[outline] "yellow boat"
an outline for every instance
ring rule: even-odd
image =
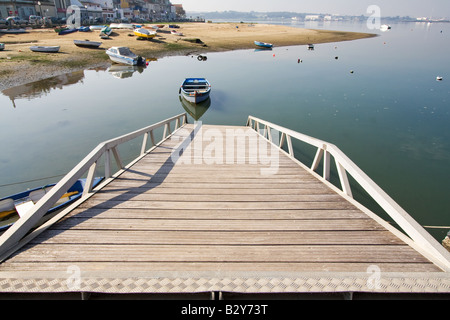
[[[137,28],[139,29],[134,29],[133,33],[139,38],[143,38],[148,39],[154,38],[156,36],[156,32],[155,31],[151,31],[147,29],[141,28]]]

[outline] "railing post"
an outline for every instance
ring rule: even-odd
[[[338,173],[339,176],[342,189],[343,192],[350,197],[353,197],[352,194],[351,188],[347,175],[345,168],[335,159],[335,161]]]
[[[107,179],[111,177],[111,162],[110,149],[107,149],[104,154],[105,156],[105,178]]]
[[[150,132],[146,132],[143,137],[143,139],[140,155],[143,155],[145,152],[147,144],[149,133]]]
[[[311,169],[313,171],[317,169],[319,164],[321,160],[323,155],[323,151],[325,151],[321,148],[318,148],[314,159],[312,164]]]
[[[92,191],[93,183],[95,177],[95,173],[97,166],[98,161],[95,161],[91,166],[89,169],[85,185],[82,196],[84,197]]]
[[[330,153],[326,150],[324,150],[324,154],[323,171],[323,178],[328,181],[330,180]]]

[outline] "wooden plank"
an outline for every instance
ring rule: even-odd
[[[328,245],[332,242],[335,246],[339,244],[354,245],[403,245],[403,242],[385,230],[367,232],[366,230],[362,231],[266,231],[259,232],[239,231],[192,231],[188,232],[172,231],[156,231],[124,230],[120,231],[114,230],[95,230],[95,232],[88,230],[71,229],[64,231],[52,229],[32,241],[31,243],[58,244],[80,244],[84,245],[88,244],[92,245],[97,244],[132,244],[187,245],[302,245]]]
[[[149,202],[158,201],[179,201],[194,202],[222,202],[226,201],[233,202],[256,202],[260,203],[265,202],[282,202],[286,201],[309,202],[315,201],[319,202],[342,201],[342,198],[336,194],[314,194],[290,195],[262,194],[264,195],[253,194],[250,198],[248,195],[232,194],[213,195],[207,194],[196,194],[195,196],[191,194],[183,194],[179,193],[175,194],[145,193],[103,193],[96,195],[95,199],[99,201],[107,201],[111,200],[116,201],[145,201]]]
[[[340,262],[344,261],[348,263],[392,263],[410,261],[418,263],[424,263],[429,262],[408,246],[397,246],[323,245],[263,246],[246,246],[224,245],[220,246],[200,245],[120,245],[113,244],[89,246],[75,245],[51,245],[41,244],[37,246],[28,246],[28,250],[14,257],[16,262],[45,262],[56,261],[60,262],[77,261],[83,262],[94,261],[106,262],[110,261],[125,262],[141,261],[154,262],[180,262],[184,261],[191,262],[282,262]]]
[[[77,208],[70,213],[67,217],[75,216],[78,218],[83,218],[102,219],[104,218],[115,219],[189,219],[193,220],[198,219],[243,220],[266,220],[270,219],[274,220],[285,219],[302,220],[307,219],[312,220],[327,219],[325,220],[342,219],[367,219],[367,215],[358,210],[264,210],[223,210],[219,209],[213,210],[209,209],[197,210],[183,210],[135,209],[122,209],[113,208],[109,209],[89,208],[90,209]]]
[[[296,231],[319,230],[334,230],[338,231],[363,230],[372,231],[385,229],[371,219],[350,219],[328,220],[301,220],[297,222],[291,219],[285,220],[275,220],[271,219],[265,220],[231,220],[209,219],[198,220],[176,219],[170,220],[164,219],[90,219],[78,218],[75,216],[59,223],[53,228],[64,229],[80,229],[103,230],[164,230],[211,231],[215,230],[222,231]]]
[[[309,202],[269,202],[265,203],[255,202],[228,202],[224,201],[210,202],[206,203],[202,202],[173,201],[169,202],[128,201],[124,202],[120,201],[104,201],[93,198],[80,205],[79,208],[87,208],[91,207],[109,209],[109,208],[130,209],[136,208],[149,209],[173,209],[186,210],[209,209],[245,209],[249,210],[274,209],[282,210],[301,209],[354,209],[353,205],[345,201],[325,201],[317,202],[313,201]]]

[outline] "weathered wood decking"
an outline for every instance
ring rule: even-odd
[[[183,293],[210,291],[249,292],[348,292],[352,291],[421,292],[432,290],[450,293],[449,275],[427,259],[401,237],[367,215],[364,210],[278,151],[276,173],[262,174],[262,170],[274,164],[254,159],[248,149],[244,156],[240,156],[237,143],[229,150],[223,141],[223,150],[205,139],[197,140],[201,133],[194,133],[192,124],[186,126],[70,213],[61,221],[53,225],[0,265],[0,289],[14,292],[14,280],[24,288],[22,278],[32,278],[33,288],[45,292],[85,291],[90,292],[137,293]],[[212,129],[213,137],[226,136],[228,130],[257,136],[256,132],[247,133],[247,127],[205,126],[202,133]],[[67,271],[74,267],[81,273],[81,283],[73,290],[67,288]],[[188,138],[182,154],[174,164],[171,156],[181,140]],[[378,287],[371,287],[369,281],[376,270]],[[39,286],[39,282],[52,284]]]

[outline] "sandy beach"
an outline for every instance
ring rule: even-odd
[[[177,31],[182,32],[183,36],[173,35],[167,24],[159,30],[156,37],[151,40],[138,40],[131,30],[125,29],[114,29],[109,39],[100,39],[99,31],[85,32],[77,32],[65,35],[59,35],[52,29],[27,29],[28,33],[18,34],[12,34],[0,33],[0,43],[5,43],[5,50],[0,51],[0,90],[69,72],[83,69],[109,66],[111,62],[105,52],[110,46],[127,46],[134,52],[147,58],[158,58],[171,55],[192,55],[223,51],[254,48],[254,41],[271,42],[275,47],[347,41],[361,39],[375,36],[374,34],[304,29],[285,26],[260,24],[236,23],[181,23]],[[101,41],[102,45],[97,49],[82,48],[74,45],[74,39],[83,40]],[[33,52],[28,48],[33,45],[61,47],[59,53],[39,53]]]

